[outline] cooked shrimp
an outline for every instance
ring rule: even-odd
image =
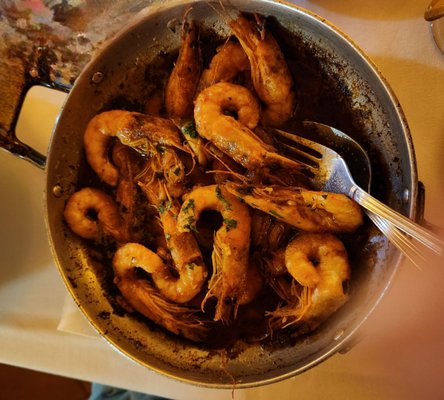
[[[262,125],[280,127],[292,116],[295,106],[295,94],[293,88],[294,82],[283,54],[277,42],[272,35],[261,26],[261,33],[257,24],[241,15],[230,23],[231,28],[241,44],[250,62],[253,85],[258,96],[266,106],[261,116]]]
[[[193,102],[198,82],[199,82],[201,69],[201,58],[199,42],[199,31],[197,25],[192,21],[188,22],[187,17],[188,13],[191,9],[184,16],[181,34],[181,46],[179,51],[179,55],[168,81],[165,93],[165,104],[167,112],[171,118],[184,118],[191,117],[193,113]]]
[[[270,313],[273,324],[285,327],[302,321],[312,329],[342,306],[348,299],[348,295],[344,292],[343,283],[350,278],[350,270],[347,253],[341,241],[332,234],[301,234],[292,240],[287,246],[285,252],[285,261],[288,271],[292,276],[303,288],[296,301],[278,309]]]
[[[239,197],[249,205],[266,213],[301,230],[309,232],[325,232],[338,233],[353,232],[363,224],[363,213],[358,204],[345,195],[328,192],[314,191],[292,187],[284,187],[275,185],[265,186],[249,186],[227,181],[225,186],[229,192]]]
[[[175,272],[179,275],[178,279],[166,274],[153,277],[156,285],[162,293],[166,297],[173,301],[182,303],[190,300],[196,296],[201,290],[206,280],[208,274],[208,270],[203,260],[201,252],[197,242],[194,236],[191,232],[181,232],[178,220],[180,207],[178,201],[166,201],[164,205],[159,207],[159,216],[163,229],[169,251],[174,264]]]
[[[176,272],[174,276],[168,265],[160,256],[144,246],[136,243],[128,243],[118,249],[113,260],[114,269],[121,275],[121,271],[131,268],[139,267],[151,274],[153,282],[157,288],[167,299],[176,303],[186,303],[195,297],[200,291],[207,275],[207,271],[206,267],[203,263],[199,248],[196,246],[192,247],[192,239],[190,240],[186,235],[193,235],[185,233],[179,234],[176,229],[173,236],[169,237],[171,230],[169,225],[164,223],[165,235],[168,237],[167,242],[171,249],[171,254],[175,262]],[[176,223],[169,221],[170,225]]]
[[[250,228],[251,222],[248,208],[234,196],[227,192],[223,186],[211,185],[210,186],[200,187],[194,190],[186,196],[178,217],[178,226],[180,230],[188,232],[197,230],[196,225],[202,212],[209,209],[217,211],[222,214],[223,224],[215,234],[214,247],[212,256],[213,266],[213,273],[210,280],[206,299],[213,297],[217,298],[216,310],[214,320],[221,320],[227,323],[231,317],[231,310],[236,314],[240,299],[247,284],[248,258],[250,239]]]
[[[125,225],[119,213],[118,206],[112,198],[103,192],[97,189],[86,187],[71,195],[66,204],[64,211],[64,218],[73,232],[85,239],[101,240],[105,236],[114,238],[118,242],[126,242],[128,238],[128,234],[125,228]]]
[[[137,274],[136,268],[140,268],[152,275],[153,279],[157,276],[164,274],[167,269],[164,262],[159,256],[140,244],[134,243],[128,243],[118,249],[113,258],[113,268],[115,273],[115,277],[114,281],[127,302],[137,311],[168,330],[176,334],[180,334],[189,339],[195,341],[200,341],[205,337],[207,330],[203,322],[197,318],[196,313],[198,311],[185,306],[173,303],[161,295],[158,290],[151,286],[148,280],[141,277],[141,274]]]
[[[201,92],[202,90],[219,82],[230,82],[240,74],[250,70],[250,62],[245,52],[240,44],[232,42],[226,42],[217,48],[217,52],[213,57],[207,69],[202,72],[198,86],[197,93]]]
[[[198,134],[210,141],[218,148],[247,169],[259,169],[279,167],[296,170],[300,169],[300,163],[289,159],[277,154],[272,146],[266,144],[252,131],[257,125],[259,118],[259,105],[256,99],[250,91],[242,86],[226,82],[220,82],[202,91],[197,97],[195,104],[194,115]],[[229,113],[235,113],[238,118],[232,117]]]
[[[121,215],[126,227],[127,232],[130,234],[134,241],[141,238],[140,215],[140,210],[137,209],[137,200],[139,196],[135,179],[136,175],[142,170],[142,161],[136,152],[132,149],[116,141],[112,150],[112,159],[119,172],[119,179],[116,190],[116,200],[119,206]]]
[[[112,137],[116,137],[125,145],[131,147],[143,155],[151,155],[157,153],[156,146],[169,146],[177,148],[187,152],[190,152],[182,143],[180,132],[173,122],[162,118],[139,113],[120,110],[113,110],[101,113],[92,118],[88,124],[84,134],[84,145],[88,162],[92,168],[97,174],[102,181],[112,186],[117,184],[119,175],[118,170],[113,164],[108,156],[109,148],[112,143]]]

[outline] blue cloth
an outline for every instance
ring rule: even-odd
[[[104,399],[113,400],[168,400],[168,399],[161,397],[141,393],[113,387],[108,386],[95,383],[92,383],[92,389],[91,394],[88,400],[106,400]]]

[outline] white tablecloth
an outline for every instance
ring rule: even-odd
[[[122,356],[86,327],[76,325],[83,317],[66,302],[66,291],[51,257],[44,225],[42,199],[44,176],[42,171],[6,153],[0,152],[0,362],[90,381],[94,381],[182,400],[205,398],[231,399],[231,391],[209,390],[176,382],[140,367]],[[406,261],[401,267],[393,285],[365,326],[365,338],[347,354],[335,356],[313,369],[292,379],[266,387],[235,391],[235,399],[305,398],[314,399],[435,399],[444,398],[441,381],[444,368],[444,324],[441,317],[444,306],[444,271],[439,262],[423,266],[421,271]],[[444,56],[434,46],[428,24],[421,18],[429,0],[382,0],[362,1],[302,0],[293,2],[322,15],[351,37],[376,63],[393,88],[404,110],[411,129],[417,157],[419,175],[426,187],[426,219],[442,225],[444,189],[442,174],[444,167]],[[22,125],[20,130],[27,133],[26,141],[44,150],[54,116],[61,98],[45,98],[38,112],[34,111]],[[87,334],[69,333],[68,330],[81,331]],[[63,313],[62,330],[58,328]]]

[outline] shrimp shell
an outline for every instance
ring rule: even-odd
[[[206,335],[208,330],[203,321],[196,317],[197,310],[171,302],[162,296],[157,289],[154,288],[148,280],[142,278],[136,274],[135,267],[142,267],[152,273],[159,273],[165,268],[162,260],[158,256],[142,246],[134,243],[130,243],[120,248],[116,253],[113,260],[113,266],[115,274],[114,282],[128,303],[137,311],[159,325],[176,334],[180,334],[189,339],[195,341],[202,341]],[[138,254],[142,257],[137,259],[134,254]]]
[[[299,323],[303,323],[312,330],[346,303],[348,296],[344,291],[343,283],[350,278],[350,268],[346,250],[342,242],[332,234],[325,234],[309,233],[297,236],[288,244],[285,250],[285,261],[288,271],[298,283],[302,286],[302,290],[286,305],[270,313],[272,327],[284,327]]]
[[[72,231],[83,238],[87,239],[100,240],[104,236],[108,236],[112,237],[118,242],[126,242],[128,239],[128,234],[125,228],[125,225],[120,215],[118,207],[114,200],[109,196],[103,192],[97,189],[85,187],[70,196],[65,206],[64,213],[64,217]],[[96,214],[96,218],[90,218],[88,214],[92,211]]]
[[[218,148],[247,169],[256,170],[279,167],[295,170],[300,170],[301,164],[277,154],[273,147],[265,143],[252,131],[257,125],[259,118],[259,105],[256,99],[248,89],[242,86],[226,82],[220,82],[202,91],[196,98],[194,113],[197,131],[201,136],[210,141]],[[237,115],[237,119],[227,114],[227,112],[233,112]]]
[[[165,93],[165,104],[167,112],[171,117],[178,118],[186,118],[192,116],[194,106],[193,101],[198,83],[200,78],[201,68],[201,57],[199,43],[199,30],[194,21],[187,22],[186,20],[188,13],[191,9],[190,8],[184,17],[181,33],[181,45],[178,58],[168,81]]]
[[[327,232],[338,233],[353,232],[363,224],[363,214],[359,205],[345,195],[328,192],[314,191],[293,187],[286,187],[275,185],[266,186],[260,185],[252,186],[239,184],[232,182],[227,182],[225,186],[229,192],[239,197],[249,205],[266,213],[290,225],[307,232]]]
[[[221,320],[227,323],[231,316],[231,310],[236,315],[239,300],[247,284],[247,278],[251,220],[248,208],[235,197],[226,191],[223,186],[215,185],[196,188],[186,196],[178,217],[178,228],[185,232],[197,230],[196,224],[203,210],[211,209],[220,212],[223,218],[223,225],[216,231],[212,257],[214,270],[209,283],[209,287],[206,298],[213,297],[217,298],[216,310],[214,320]]]
[[[100,113],[92,118],[88,124],[84,134],[84,144],[87,160],[91,167],[104,182],[112,186],[117,185],[119,177],[118,169],[114,166],[108,156],[109,148],[112,142],[112,137],[116,137],[125,145],[131,147],[143,155],[151,155],[156,153],[156,146],[171,146],[189,152],[189,151],[182,143],[180,132],[172,121],[162,118],[139,113],[121,110],[113,110]]]
[[[290,119],[294,111],[296,99],[293,88],[294,82],[283,54],[277,42],[270,32],[263,29],[260,33],[256,22],[251,21],[241,14],[234,20],[229,25],[238,39],[247,55],[251,65],[251,74],[255,91],[266,107],[261,116],[262,123],[266,126],[273,126],[277,127],[281,126]]]

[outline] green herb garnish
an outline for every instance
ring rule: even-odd
[[[192,122],[191,122],[184,126],[182,130],[183,134],[188,136],[193,139],[197,138],[198,136],[198,134],[194,123]]]
[[[190,212],[188,211],[190,210],[194,210],[194,205],[195,207],[194,200],[195,199],[190,199],[187,204],[183,207],[182,211],[186,213]]]
[[[283,216],[276,211],[274,210],[270,210],[269,213],[274,216],[278,218],[281,218],[282,220]]]
[[[237,221],[233,219],[223,219],[223,221],[226,227],[227,231],[229,231],[231,229],[235,229],[237,226]]]
[[[172,205],[172,200],[167,200],[169,201],[163,201],[159,206],[159,213],[163,214],[164,212],[169,211]]]
[[[222,192],[219,186],[217,186],[216,189],[216,194],[217,198],[221,201],[224,206],[226,210],[231,210],[231,204],[223,197]]]

